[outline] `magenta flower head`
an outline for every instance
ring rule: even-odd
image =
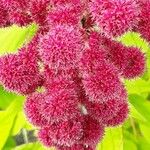
[[[39,51],[41,55],[43,62],[53,68],[60,68],[62,69],[74,66],[77,63],[79,55],[83,48],[82,38],[81,35],[80,31],[72,26],[64,25],[58,25],[54,27],[53,27],[47,34],[42,37],[41,38],[39,47]]]
[[[40,74],[39,73],[37,62],[35,61],[33,53],[24,51],[22,52],[19,53],[21,54],[11,54],[4,56],[0,58],[0,81],[4,86],[7,89],[13,92],[16,92],[22,94],[28,94],[34,92],[39,85],[41,84],[42,78]]]
[[[115,36],[113,37],[119,36],[129,30],[133,28],[137,23],[139,18],[138,16],[140,11],[139,12],[139,7],[135,0],[96,0],[92,0],[89,5],[90,9],[90,10],[92,14],[99,26],[105,34],[106,35],[110,37],[111,36]]]
[[[101,48],[102,46],[101,47],[102,39],[99,33],[97,32],[91,32],[89,36],[89,38],[88,42],[91,49],[93,49],[97,50]]]
[[[70,3],[76,5],[80,4],[82,0],[50,0],[51,4],[56,5],[62,5]]]
[[[52,26],[55,24],[59,24],[59,23],[63,24],[74,25],[80,25],[82,15],[83,11],[83,7],[82,4],[78,5],[74,5],[69,3],[69,4],[64,5],[60,5],[56,7],[53,8],[49,13],[47,19],[49,25]]]
[[[13,10],[9,12],[9,18],[11,23],[13,24],[17,24],[19,26],[27,26],[27,25],[32,23],[32,19],[31,19],[30,15],[29,15],[21,10],[14,10],[16,11]]]
[[[6,9],[10,10],[14,9],[14,10],[18,9],[22,9],[23,10],[27,8],[28,4],[28,2],[27,4],[28,0],[1,0],[3,4]]]
[[[83,82],[86,93],[89,97],[89,100],[95,102],[105,102],[109,100],[109,99],[116,98],[120,97],[120,93],[122,92],[122,83],[120,81],[118,74],[115,69],[114,66],[111,65],[106,63],[102,63],[100,67],[92,74],[84,74],[83,78]]]
[[[7,8],[8,13],[8,17],[10,22],[12,23],[10,24],[16,24],[20,26],[25,26],[31,23],[32,21],[32,20],[29,13],[28,12],[28,4],[27,2],[29,1],[25,0],[0,0],[3,2],[3,6],[6,10]]]
[[[31,14],[32,18],[35,22],[41,26],[44,26],[42,25],[46,24],[46,19],[48,11],[50,8],[50,0],[30,0],[29,5],[29,11]]]
[[[79,100],[76,91],[76,85],[71,79],[67,78],[58,75],[56,76],[58,77],[54,76],[53,71],[51,74],[49,71],[49,76],[50,76],[49,80],[46,80],[46,82],[44,85],[46,89],[47,93],[46,92],[43,96],[43,100],[41,100],[40,105],[41,106],[40,109],[43,114],[43,116],[47,118],[49,121],[50,122],[55,122],[65,120],[76,117],[78,117],[80,114],[79,105],[78,107]]]
[[[70,147],[79,141],[83,134],[83,132],[82,125],[80,119],[79,120],[75,119],[73,120],[63,121],[58,123],[54,123],[45,128],[45,130],[47,130],[48,137],[50,137],[47,139],[59,147],[60,146],[68,146]],[[43,142],[46,143],[47,138],[41,139],[45,141]]]
[[[120,99],[116,100],[117,99],[113,99],[111,100],[110,100],[104,103],[100,103],[86,102],[85,105],[86,108],[90,116],[91,116],[100,122],[103,123],[111,119],[116,116],[120,109],[120,105],[125,102],[122,102],[126,100],[127,99],[122,99],[124,100]]]
[[[64,89],[62,84],[62,89],[61,87],[60,89],[62,81],[61,83],[60,81],[59,85],[53,85],[52,89],[50,90],[48,94],[46,93],[43,98],[44,99],[40,101],[40,111],[42,112],[42,116],[46,118],[49,122],[58,122],[64,120],[66,120],[77,117],[81,114],[80,113],[78,106],[78,100],[77,95],[73,89]]]
[[[123,76],[125,78],[131,79],[142,75],[145,69],[146,60],[145,57],[144,53],[141,52],[141,50],[135,47],[127,47],[118,42],[108,39],[109,40],[105,41],[105,48],[108,56],[107,57],[108,60],[114,64],[117,68],[121,76]]]
[[[120,104],[119,108],[120,106],[120,108],[117,114],[116,113],[116,117],[115,115],[112,119],[106,121],[104,124],[107,126],[117,126],[123,123],[123,121],[124,123],[127,118],[129,113],[129,110],[128,105],[125,101],[124,103]]]
[[[139,14],[140,19],[139,23],[136,29],[136,31],[138,31],[141,35],[141,36],[147,40],[148,41],[150,41],[150,10],[149,12],[150,8],[150,0],[140,0],[139,2],[141,7],[141,11],[140,16]]]
[[[98,50],[92,49],[85,49],[82,54],[82,55],[80,59],[79,65],[80,69],[83,73],[84,74],[90,73],[95,71],[96,70],[101,66],[102,66],[104,61],[105,61],[105,53],[103,49],[96,49]]]
[[[3,4],[1,4],[0,5],[0,27],[5,27],[9,26],[8,13],[8,11],[4,8]],[[1,0],[0,2],[1,3]]]
[[[133,47],[129,47],[126,52],[126,59],[128,63],[126,63],[125,67],[124,65],[123,76],[126,78],[134,78],[140,76],[144,73],[145,69],[146,62],[144,54],[140,51],[140,49]]]
[[[49,128],[47,127],[40,129],[38,133],[38,138],[41,143],[47,147],[51,147],[54,146],[54,143],[53,143],[51,138],[49,134]]]
[[[80,140],[87,145],[92,145],[90,146],[95,147],[97,143],[101,140],[104,134],[104,128],[102,124],[101,124],[96,120],[88,115],[83,119],[85,119],[83,125],[83,129],[84,133],[83,134],[83,138]]]
[[[45,117],[42,116],[42,112],[40,112],[40,101],[43,100],[43,94],[39,93],[34,93],[28,96],[26,101],[24,105],[24,109],[26,116],[27,117],[29,122],[36,126],[42,127],[48,124],[48,122],[45,118]],[[45,133],[40,133],[42,134],[41,137],[43,134]]]
[[[34,23],[38,25],[37,32],[30,42],[19,49],[17,54],[10,54],[0,57],[0,82],[4,87],[10,91],[18,93],[26,96],[26,100],[24,104],[24,111],[28,120],[38,129],[38,138],[41,143],[48,147],[52,146],[59,150],[96,150],[96,146],[103,138],[105,127],[113,127],[122,124],[128,116],[129,112],[127,97],[127,92],[122,82],[122,78],[132,79],[142,75],[145,69],[145,64],[146,60],[144,54],[137,47],[127,47],[120,42],[114,39],[124,34],[125,32],[133,30],[139,32],[143,38],[150,42],[150,12],[150,0],[59,0],[0,0],[0,27],[6,27],[15,24],[22,27]],[[42,87],[41,93],[38,87]]]

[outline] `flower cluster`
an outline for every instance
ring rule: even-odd
[[[31,41],[23,46],[16,54],[10,54],[0,57],[0,82],[7,90],[25,95],[26,99],[24,106],[25,113],[30,123],[38,128],[38,138],[45,146],[49,147],[54,146],[58,150],[95,150],[98,143],[103,138],[105,127],[116,126],[122,124],[126,119],[129,113],[127,92],[124,86],[122,78],[132,79],[142,75],[145,70],[145,55],[141,52],[139,48],[133,47],[128,47],[114,39],[128,31],[138,31],[145,39],[150,41],[150,15],[149,10],[150,4],[150,0],[141,1],[143,0],[96,0],[0,0],[0,27],[7,27],[13,24],[20,26],[26,26],[32,23],[38,24],[38,31]]]

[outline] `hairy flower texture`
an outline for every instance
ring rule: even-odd
[[[118,68],[121,75],[125,78],[134,78],[139,76],[142,75],[145,69],[145,57],[141,50],[135,47],[128,47],[124,46],[120,43],[115,41],[110,40],[106,40],[108,41],[105,44],[106,47],[104,48],[107,50],[108,56],[107,56],[110,61],[114,63],[114,65]]]
[[[57,68],[57,69],[61,68],[62,69],[74,66],[78,60],[79,55],[83,48],[83,44],[81,34],[78,29],[74,28],[73,26],[63,25],[58,25],[54,27],[47,33],[47,34],[42,37],[41,36],[40,45],[39,52],[40,52],[43,62],[53,68]]]
[[[19,26],[27,26],[27,25],[32,23],[32,19],[31,19],[30,15],[29,15],[25,12],[21,10],[20,10],[16,9],[18,10],[13,10],[9,12],[9,18],[11,23],[13,24],[17,24]]]
[[[62,5],[66,4],[71,3],[75,5],[79,5],[77,4],[81,3],[82,0],[50,0],[51,2],[51,4],[56,5]]]
[[[58,87],[63,89],[64,88],[72,88],[76,87],[75,83],[73,83],[74,78],[76,77],[78,73],[77,71],[78,70],[74,68],[70,68],[65,70],[57,70],[57,71],[54,69],[49,68],[49,66],[45,66],[42,74],[43,74],[44,79],[45,81],[44,86],[48,91],[52,89],[50,88],[56,85]]]
[[[92,31],[94,32],[91,32],[88,39],[88,43],[91,49],[99,50],[102,46],[101,47],[102,39],[102,38],[98,32]]]
[[[140,20],[136,30],[137,31],[141,34],[141,36],[147,40],[148,41],[150,41],[150,10],[149,12],[150,8],[150,0],[140,0],[141,12],[139,16],[140,18]]]
[[[9,10],[15,9],[13,10],[20,8],[18,9],[22,9],[22,10],[27,8],[28,4],[28,0],[1,0],[3,3],[4,7],[8,9]]]
[[[49,134],[49,127],[45,127],[45,128],[40,129],[38,133],[38,137],[39,141],[45,145],[45,146],[50,147],[54,146],[54,143],[53,143],[51,138]]]
[[[47,127],[47,132],[50,138],[55,145],[62,146],[70,146],[74,145],[77,141],[79,141],[83,134],[82,123],[81,124],[82,120],[82,117],[81,119],[77,118],[79,119],[75,119],[66,121],[62,121],[58,123],[54,123],[48,126],[50,127]]]
[[[104,124],[107,126],[117,126],[121,124],[127,119],[129,112],[128,104],[126,103],[122,103],[120,106],[120,108],[117,114],[116,113],[116,117],[115,115],[112,119],[106,121]]]
[[[104,129],[103,125],[99,123],[96,119],[93,118],[88,115],[87,115],[83,118],[85,119],[83,123],[83,138],[80,140],[87,145],[92,145],[90,146],[95,147],[98,142],[102,139],[104,133]]]
[[[4,87],[9,90],[15,92],[22,94],[28,94],[34,92],[41,82],[42,78],[39,72],[37,63],[34,58],[34,53],[33,55],[32,51],[22,51],[18,54],[11,54],[4,56],[0,58],[0,80]]]
[[[0,0],[0,27],[6,27],[15,24],[22,27],[35,22],[38,26],[38,30],[32,40],[19,49],[17,54],[10,54],[0,57],[0,82],[6,89],[26,96],[26,100],[24,104],[24,110],[28,120],[38,129],[38,138],[45,146],[49,147],[53,146],[58,150],[95,150],[97,145],[103,138],[105,127],[112,127],[122,124],[128,116],[129,112],[127,97],[127,92],[120,78],[132,79],[142,75],[145,69],[145,56],[138,48],[125,46],[120,42],[114,39],[130,30],[138,32],[148,41],[150,41],[150,15],[149,11],[150,7],[150,0],[58,0]],[[40,92],[36,90],[41,86],[44,90]]]
[[[103,49],[85,49],[83,52],[79,63],[80,69],[83,73],[83,75],[86,74],[84,75],[95,72],[95,70],[96,70],[103,65],[105,64],[103,64],[105,60],[105,53]]]
[[[6,27],[10,25],[8,18],[8,12],[4,7],[2,4],[1,0],[0,3],[1,3],[0,6],[0,27]]]
[[[85,100],[87,101],[84,101],[84,104],[87,110],[88,114],[97,120],[102,123],[106,122],[116,116],[118,112],[120,109],[120,105],[121,105],[127,101],[127,95],[125,89],[124,89],[122,93],[118,99],[110,99],[109,101],[102,103],[96,103]]]
[[[50,8],[50,0],[30,0],[29,5],[29,10],[31,14],[32,18],[35,22],[41,26],[44,26],[42,25],[46,24],[46,19],[48,12]]]
[[[126,53],[127,53],[126,58],[128,62],[127,63],[123,71],[123,76],[127,78],[134,78],[140,76],[144,73],[145,69],[145,57],[143,53],[137,48],[133,47],[129,47]]]
[[[95,18],[102,31],[103,32],[108,36],[115,36],[113,37],[119,36],[129,30],[133,28],[137,23],[139,19],[138,14],[139,16],[140,10],[139,12],[139,7],[135,0],[92,0],[89,5],[91,13],[92,13],[93,17],[94,18]]]
[[[64,6],[60,5],[58,6],[53,8],[49,13],[47,19],[48,22],[50,26],[53,26],[55,24],[61,24],[59,23],[63,24],[74,25],[78,25],[80,23],[81,19],[81,14],[82,16],[83,8],[81,4],[81,6],[79,5],[73,5],[69,3],[70,4],[62,5]]]
[[[89,97],[89,100],[95,102],[102,102],[100,103],[110,100],[108,99],[116,98],[120,97],[122,90],[122,84],[119,78],[118,74],[115,69],[114,66],[111,65],[106,63],[101,63],[101,66],[92,74],[85,74],[83,77],[83,82],[86,93]]]
[[[76,93],[72,86],[72,82],[68,81],[64,82],[63,80],[58,80],[58,81],[52,84],[51,85],[51,89],[48,89],[48,94],[45,94],[43,100],[39,103],[41,103],[40,111],[42,112],[43,117],[44,117],[51,122],[56,122],[64,120],[66,120],[80,116],[80,110],[79,110],[77,94]]]
[[[36,126],[42,127],[48,124],[48,121],[44,118],[46,117],[43,117],[39,109],[40,109],[40,106],[39,101],[43,99],[43,94],[39,93],[34,93],[28,96],[26,101],[24,105],[24,109],[27,119],[28,117],[29,122]],[[42,135],[43,136],[47,136],[41,131],[40,136],[42,139]],[[43,137],[45,139],[46,137],[45,138]]]

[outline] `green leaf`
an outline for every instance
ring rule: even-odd
[[[140,94],[138,93],[150,92],[150,82],[148,82],[139,78],[140,79],[129,81],[131,80],[127,80],[125,81],[125,85],[129,94],[135,94],[133,93],[137,94],[136,93]]]
[[[20,96],[18,96],[12,103],[8,108],[7,110],[0,113],[0,134],[1,132],[0,141],[0,149],[3,149],[3,147],[5,144],[8,138],[10,133],[18,111],[20,111],[22,107],[22,104],[24,97]]]
[[[9,92],[5,91],[1,85],[0,87],[0,109],[2,109],[2,110],[7,108],[11,102],[15,99],[17,95],[14,94]]]
[[[148,140],[146,141],[150,143],[150,127],[146,124],[140,124],[140,126],[139,124],[140,130],[142,134],[142,136],[146,139],[144,140]]]
[[[133,141],[125,139],[124,141],[124,145],[123,150],[131,150],[129,149],[133,150],[137,150],[137,146],[136,145]]]
[[[3,150],[10,150],[16,146],[16,145],[15,141],[13,137],[9,137],[7,140],[7,141],[4,147],[3,146]]]
[[[0,44],[1,42],[0,49],[0,55],[3,55],[9,53],[14,53],[18,51],[17,49],[21,47],[24,43],[29,41],[36,31],[37,30],[37,26],[33,24],[34,25],[31,25],[27,27],[19,27],[14,25],[11,27],[5,28],[1,28],[0,31]]]
[[[149,143],[143,138],[141,138],[138,142],[138,150],[149,150],[150,148],[150,143]]]
[[[147,120],[142,114],[141,115],[139,111],[138,113],[138,110],[130,103],[129,102],[130,106],[130,115],[134,118],[141,122],[147,122]]]
[[[148,124],[150,121],[150,102],[146,100],[142,97],[136,94],[132,94],[134,95],[129,95],[129,100],[130,102],[134,107],[137,111],[142,117],[143,118],[145,119]]]
[[[123,150],[123,138],[122,131],[122,127],[117,127],[115,128],[107,128],[105,134],[104,138],[100,143],[97,148],[97,150]]]
[[[26,118],[26,117],[23,110],[22,110],[19,112],[18,113],[16,117],[16,119],[13,126],[12,130],[11,135],[15,135],[19,133],[21,129],[25,128],[26,129],[31,130],[37,128],[35,127],[34,127],[30,124]]]

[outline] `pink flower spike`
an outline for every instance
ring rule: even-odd
[[[78,62],[78,58],[84,46],[83,44],[82,37],[80,31],[72,26],[64,25],[58,25],[51,28],[51,29],[47,34],[42,37],[41,38],[39,45],[39,50],[42,59],[45,64],[49,65],[49,67],[57,69],[66,69],[74,66]]]
[[[114,37],[119,36],[131,29],[138,23],[140,10],[138,5],[136,1],[134,0],[96,0],[92,0],[89,4],[90,10],[94,18],[104,34],[110,37],[112,36]]]
[[[42,127],[48,124],[48,122],[45,118],[45,117],[42,116],[42,112],[40,112],[40,108],[39,101],[41,101],[43,99],[43,95],[39,93],[33,93],[33,94],[28,96],[26,101],[24,105],[24,109],[27,119],[28,117],[29,122],[36,126]]]

